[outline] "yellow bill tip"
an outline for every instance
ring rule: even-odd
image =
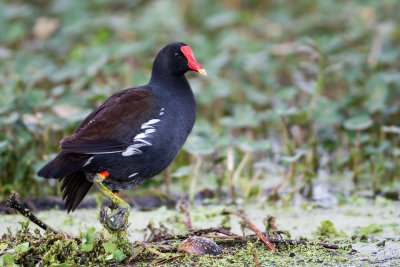
[[[197,72],[201,74],[206,76],[207,75],[205,70],[203,69],[198,69]]]

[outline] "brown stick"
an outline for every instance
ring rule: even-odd
[[[190,231],[190,235],[194,235],[197,236],[210,233],[221,233],[228,236],[237,236],[237,235],[225,229],[221,228],[217,228],[211,227],[213,228],[200,229],[192,230]]]
[[[267,220],[268,228],[269,228],[273,231],[275,238],[279,238],[279,235],[277,233],[277,229],[275,223],[275,217],[271,216],[269,216]]]
[[[224,208],[224,213],[229,213],[235,215],[239,217],[246,223],[249,228],[257,234],[257,236],[261,239],[263,243],[267,245],[267,247],[271,250],[275,250],[275,248],[272,244],[265,236],[250,220],[244,216],[236,212],[225,209]]]
[[[220,228],[219,227],[218,232],[224,234],[228,236],[237,236],[237,235],[233,233],[222,228]]]
[[[257,256],[255,247],[253,247],[252,256],[253,254],[253,260],[256,267],[259,267],[259,261]]]
[[[141,246],[145,249],[151,253],[155,254],[159,256],[163,254],[162,252],[157,251],[157,250],[147,246],[146,244],[142,243],[141,242]]]
[[[7,206],[15,210],[24,216],[44,230],[46,231],[48,230],[54,233],[55,234],[62,234],[39,219],[27,208],[22,204],[17,193],[13,193],[7,201]]]
[[[181,254],[181,255],[172,256],[172,257],[166,259],[162,259],[158,261],[157,261],[153,264],[158,265],[164,264],[166,263],[174,260],[178,258],[184,257],[186,256],[185,254]]]
[[[180,204],[180,209],[184,212],[186,219],[186,224],[189,231],[192,229],[192,224],[190,214],[188,210],[188,203],[183,199],[181,203]]]

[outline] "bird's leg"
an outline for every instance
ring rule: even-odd
[[[103,207],[100,213],[100,221],[105,228],[111,233],[120,232],[125,231],[128,225],[128,219],[130,212],[130,208],[129,204],[124,201],[115,194],[110,190],[104,186],[103,181],[108,177],[109,173],[105,171],[95,175],[93,182],[95,186],[101,193],[112,201],[112,208]],[[108,210],[110,210],[111,214],[108,213]]]

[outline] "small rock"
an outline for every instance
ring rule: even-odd
[[[376,244],[378,247],[384,247],[386,242],[386,240],[382,240],[380,241]]]
[[[178,250],[178,252],[191,254],[198,255],[218,255],[222,254],[222,251],[218,245],[213,241],[205,238],[199,237],[189,237],[188,239],[184,240]]]

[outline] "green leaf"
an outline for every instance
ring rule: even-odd
[[[24,242],[26,243],[23,243],[15,247],[15,253],[18,253],[16,254],[21,253],[27,251],[29,248],[29,242]]]
[[[263,152],[268,150],[271,148],[271,144],[269,141],[265,140],[255,140],[245,137],[241,137],[235,142],[237,143],[237,147],[243,151],[256,152]]]
[[[91,227],[93,228],[89,228],[86,233],[87,237],[87,240],[90,241],[94,241],[95,237],[95,228]]]
[[[183,167],[179,167],[172,175],[172,177],[177,178],[183,177],[189,175],[191,173],[192,167],[193,166],[181,166]]]
[[[225,126],[234,128],[253,127],[251,128],[256,127],[259,123],[259,119],[258,119],[256,111],[249,105],[241,105],[235,107],[234,113],[232,117],[227,117],[221,118],[220,123]]]
[[[85,242],[87,243],[82,243],[81,248],[82,246],[82,250],[86,252],[90,252],[93,248],[93,242]]]
[[[340,118],[338,110],[339,106],[336,101],[332,101],[324,97],[320,97],[320,98],[312,112],[312,118],[315,123],[321,127],[325,127],[337,124],[341,123],[340,122]]]
[[[115,258],[118,262],[122,262],[126,257],[126,256],[122,251],[118,250],[117,250],[113,252],[113,258]]]
[[[185,144],[184,149],[184,150],[193,155],[207,155],[212,154],[215,150],[209,139],[202,136],[196,135],[190,135]]]
[[[108,242],[104,244],[103,243],[104,250],[105,248],[106,253],[110,253],[116,250],[117,247],[116,244],[115,244],[110,241]]]
[[[0,254],[9,246],[5,243],[1,243],[0,246]]]
[[[81,244],[82,249],[86,252],[90,252],[93,249],[95,236],[95,228],[91,227],[93,228],[89,228],[83,235],[83,238],[85,242]]]
[[[389,89],[386,81],[379,77],[373,77],[368,81],[367,86],[367,90],[366,94],[367,98],[364,104],[367,110],[368,110],[372,113],[379,111],[384,111],[387,106],[386,104],[386,100],[389,93]]]
[[[306,155],[307,152],[303,150],[297,150],[295,155],[291,156],[282,156],[281,159],[283,162],[293,163],[291,162],[297,162],[302,156]]]
[[[367,129],[373,124],[373,122],[369,116],[365,115],[362,115],[354,117],[347,119],[344,123],[344,127],[348,130],[355,131],[359,131]]]
[[[23,97],[26,104],[27,105],[28,105],[31,107],[41,107],[46,99],[46,95],[45,91],[41,90],[37,90],[33,89],[35,90],[30,90],[25,92]]]
[[[106,258],[106,262],[109,263],[113,262],[114,260],[114,255],[112,254],[108,255]]]
[[[2,90],[0,90],[0,113],[2,113],[13,109],[15,104],[14,103],[15,99],[17,98],[14,91],[13,92],[14,87],[13,84],[9,83],[11,84],[3,84],[2,86]]]
[[[10,265],[14,263],[14,256],[10,254],[7,254],[3,255],[0,259],[2,259],[3,263],[5,266]]]

